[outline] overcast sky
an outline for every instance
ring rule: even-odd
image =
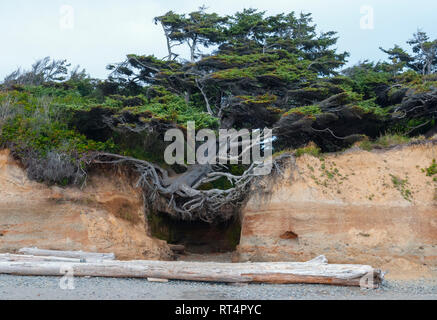
[[[312,12],[319,31],[338,31],[340,38],[338,44],[339,50],[351,52],[350,64],[366,58],[373,60],[383,59],[384,55],[379,50],[380,45],[387,48],[396,43],[403,45],[419,27],[437,39],[436,17],[437,9],[437,1],[431,0],[263,0],[97,0],[45,0],[41,1],[29,0],[16,0],[12,1],[0,0],[0,28],[1,32],[0,59],[0,79],[20,66],[27,68],[37,59],[48,55],[56,59],[64,58],[75,65],[80,64],[94,77],[104,78],[107,74],[105,67],[108,63],[122,61],[126,54],[155,54],[158,58],[166,55],[165,39],[159,26],[154,26],[153,17],[171,10],[181,13],[190,12],[205,4],[211,13],[230,14],[250,7],[266,10],[268,14],[294,11]],[[361,22],[368,27],[370,21],[364,18],[370,7],[374,10],[373,29],[363,28]],[[69,7],[73,8],[74,17],[70,13]]]

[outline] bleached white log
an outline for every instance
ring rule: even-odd
[[[59,257],[51,256],[44,256],[22,255],[12,254],[6,253],[8,254],[0,254],[0,261],[21,261],[38,262],[36,261],[43,262],[70,262],[79,263],[83,261],[82,259],[70,258]]]
[[[316,264],[319,263],[323,264],[327,264],[328,262],[327,258],[323,255],[322,255],[320,256],[319,256],[307,262],[307,263],[311,264],[312,263]]]
[[[329,264],[323,259],[301,263],[297,262],[265,263],[229,263],[166,261],[99,261],[82,263],[74,262],[44,261],[0,261],[0,274],[8,274],[30,276],[61,276],[61,269],[69,268],[73,270],[74,276],[142,278],[148,278],[178,280],[238,283],[277,283],[281,284],[302,283],[325,284],[355,286],[365,283],[361,279],[370,279],[368,287],[377,287],[382,279],[381,272],[367,265],[350,265]]]
[[[48,256],[68,258],[82,259],[86,259],[86,261],[115,260],[115,256],[114,253],[96,253],[92,252],[74,251],[67,251],[49,250],[41,249],[34,247],[36,248],[22,248],[18,252],[26,255],[43,256]]]
[[[164,283],[168,283],[170,281],[167,279],[162,279],[152,278],[148,278],[146,279],[150,282]]]

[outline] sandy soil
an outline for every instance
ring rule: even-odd
[[[275,179],[267,178],[257,184],[243,213],[243,226],[241,242],[238,251],[240,261],[307,261],[323,253],[331,263],[348,263],[369,264],[389,272],[387,276],[396,279],[414,279],[421,276],[434,277],[433,271],[437,266],[437,183],[422,170],[428,168],[437,157],[437,144],[430,142],[423,145],[414,145],[370,152],[352,149],[344,153],[325,155],[322,159],[306,155],[298,158],[294,166],[290,164],[282,178]]]
[[[104,171],[89,174],[86,187],[82,189],[71,187],[66,188],[50,187],[29,180],[24,170],[12,159],[7,150],[2,150],[0,154],[0,252],[7,252],[12,253],[23,247],[34,246],[45,249],[64,250],[78,250],[102,252],[112,252],[116,254],[117,259],[168,259],[172,254],[165,242],[148,236],[141,190],[133,187],[134,179],[122,170],[109,174]]]

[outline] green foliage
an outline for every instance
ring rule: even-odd
[[[63,94],[61,89],[46,88],[40,87],[29,87],[23,92],[14,91],[0,94],[0,100],[11,99],[14,101],[14,108],[18,111],[13,118],[8,119],[2,126],[0,136],[0,144],[4,146],[6,145],[13,148],[16,153],[23,156],[31,150],[43,156],[51,151],[55,151],[67,154],[74,154],[77,158],[91,151],[115,151],[116,147],[111,140],[103,143],[90,140],[76,130],[69,128],[67,123],[63,121],[62,110],[57,103],[61,101],[75,101],[75,99],[83,99],[73,94],[68,96],[69,88],[67,94]]]
[[[164,29],[166,34],[167,40],[170,44],[176,44],[185,43],[191,48],[191,61],[195,60],[197,53],[197,47],[200,45],[207,47],[220,42],[224,36],[224,32],[223,24],[227,21],[227,17],[221,17],[215,13],[210,14],[205,12],[205,8],[202,7],[197,11],[192,12],[187,15],[183,14],[176,14],[171,11],[162,16],[155,18],[155,23],[160,23]],[[168,58],[172,59],[173,55],[170,50]]]
[[[195,105],[188,103],[180,96],[168,92],[165,94],[152,98],[149,102],[144,105],[129,109],[123,109],[128,110],[134,114],[146,112],[152,112],[153,118],[173,122],[178,124],[185,125],[189,121],[196,121],[196,129],[207,128],[214,129],[218,127],[218,119],[200,110]]]
[[[314,116],[319,114],[322,112],[319,106],[315,105],[311,105],[313,106],[307,106],[299,107],[291,109],[283,115],[286,116],[292,114],[302,114],[306,116],[309,116],[314,117]]]
[[[389,111],[386,107],[385,109],[381,107],[376,103],[375,98],[371,98],[373,99],[359,101],[359,102],[355,103],[354,106],[355,107],[361,111],[361,112],[369,114],[370,113],[382,118],[387,116],[389,113]]]
[[[388,134],[378,138],[375,143],[380,146],[384,147],[388,147],[394,145],[399,145],[408,143],[411,139],[409,137],[397,134]]]
[[[404,199],[411,202],[412,200],[412,193],[410,189],[408,189],[409,181],[408,183],[408,178],[404,179],[402,179],[394,175],[390,174],[394,187],[400,192]]]
[[[411,137],[412,133],[416,134],[421,132],[415,131],[416,128],[422,128],[422,133],[425,133],[427,129],[432,128],[435,124],[435,120],[428,117],[420,117],[416,118],[410,118],[402,119],[391,125],[387,130],[388,132],[392,132],[393,134],[397,134]]]
[[[63,81],[67,79],[68,69],[72,64],[67,63],[67,60],[53,60],[48,57],[44,58],[36,61],[32,66],[30,70],[23,70],[19,68],[10,74],[5,77],[3,84],[7,87],[12,87],[16,85],[40,85],[46,83]]]
[[[417,77],[413,78],[410,80],[407,78],[410,81],[406,81],[404,76],[401,78],[401,82],[403,80],[405,87],[412,88],[415,92],[420,93],[428,92],[436,88],[437,88],[437,79],[434,77],[420,76],[420,75],[416,73]]]
[[[388,54],[393,66],[396,66],[395,70],[398,72],[402,71],[405,67],[425,75],[431,74],[437,70],[437,39],[431,40],[425,32],[419,30],[412,36],[414,37],[406,42],[412,48],[413,55],[409,53],[398,45],[396,45],[392,48],[387,50],[381,48],[382,51]]]
[[[191,103],[187,103],[183,98],[160,87],[155,87],[152,94],[148,96],[142,94],[134,96],[112,95],[102,98],[103,103],[99,103],[97,98],[99,89],[93,85],[91,91],[85,94],[78,89],[77,84],[73,85],[69,82],[53,84],[46,84],[39,86],[25,86],[20,89],[6,92],[0,92],[0,104],[13,100],[13,105],[7,108],[14,110],[14,117],[1,122],[0,137],[1,145],[10,147],[18,155],[24,158],[29,154],[34,152],[42,157],[53,151],[62,154],[68,154],[78,160],[89,152],[98,151],[114,152],[163,164],[162,152],[145,147],[142,142],[135,137],[126,139],[116,132],[106,137],[85,136],[84,132],[89,132],[92,128],[91,124],[103,121],[103,118],[96,118],[95,110],[99,116],[110,115],[115,118],[128,115],[134,122],[125,125],[136,126],[140,120],[144,123],[152,121],[178,125],[184,127],[188,121],[196,121],[196,129],[218,127],[217,119],[204,112]],[[81,125],[72,121],[80,113]],[[91,129],[84,131],[84,124]],[[129,143],[136,140],[136,144]]]
[[[37,151],[43,155],[50,151],[54,150],[65,153],[75,153],[83,155],[91,151],[114,151],[116,148],[112,141],[108,141],[104,143],[90,140],[73,130],[68,129],[66,124],[55,121],[41,123],[37,118],[26,118],[22,116],[18,116],[5,124],[2,129],[0,139],[0,144],[13,146],[14,150],[19,153],[24,152],[30,149]]]
[[[274,95],[267,93],[266,94],[259,96],[236,96],[241,99],[247,104],[270,104],[274,103],[277,99],[278,98]]]
[[[308,146],[301,148],[300,148],[295,151],[295,155],[296,157],[300,157],[306,154],[316,157],[319,157],[321,153],[321,149],[314,144],[312,143],[311,142]]]
[[[337,41],[336,32],[317,33],[310,14],[297,15],[293,12],[269,16],[255,9],[247,9],[225,17],[205,12],[205,7],[185,15],[172,12],[155,18],[155,22],[162,25],[169,49],[167,59],[159,60],[152,56],[128,55],[126,62],[110,65],[109,69],[114,71],[111,76],[121,87],[138,86],[160,86],[182,98],[199,111],[207,111],[213,115],[221,115],[227,117],[230,126],[237,128],[259,128],[273,125],[291,105],[300,107],[316,101],[312,99],[303,105],[294,103],[284,92],[308,88],[318,82],[322,76],[335,75],[337,69],[345,63],[347,53],[338,53],[335,47]],[[187,45],[192,57],[189,62],[177,60],[172,48],[177,45]],[[201,55],[201,48],[214,46],[218,49],[207,55]],[[149,106],[162,117],[162,107]],[[243,104],[236,97],[246,100]],[[326,96],[329,89],[323,89]],[[180,109],[173,113],[180,115]],[[264,95],[268,99],[258,99]]]
[[[408,137],[400,134],[386,134],[381,136],[374,141],[370,141],[368,138],[359,143],[359,147],[364,150],[369,151],[370,151],[375,148],[387,148],[391,146],[400,145],[408,143],[412,140]]]
[[[347,91],[353,90],[363,95],[365,99],[370,99],[375,97],[375,88],[376,88],[382,85],[386,85],[392,83],[393,75],[389,72],[385,71],[381,64],[375,64],[366,60],[354,66],[344,70],[343,74],[347,75],[351,81],[347,82],[346,86],[342,87]]]
[[[305,61],[283,59],[271,63],[267,62],[263,63],[262,59],[255,65],[242,68],[236,67],[218,71],[211,75],[213,79],[234,81],[243,78],[254,80],[260,80],[268,78],[273,78],[286,83],[291,83],[304,85],[316,80],[318,75],[314,72],[308,70],[308,66],[311,62]]]
[[[112,95],[106,98],[103,104],[99,104],[67,105],[65,107],[71,110],[86,110],[90,111],[94,108],[106,108],[113,109],[117,114],[128,113],[134,116],[145,116],[144,121],[150,121],[154,120],[167,122],[177,124],[184,126],[189,121],[196,121],[196,129],[206,128],[210,128],[214,129],[218,127],[218,120],[210,115],[201,110],[192,103],[188,103],[181,97],[162,88],[156,88],[157,95],[151,98],[144,95],[130,96]]]
[[[246,66],[253,66],[259,63],[270,63],[279,60],[280,58],[279,54],[275,53],[256,53],[252,54],[240,55],[220,54],[210,56],[203,59],[202,64],[219,64],[223,69],[228,68]],[[292,56],[290,54],[286,53],[288,56]]]
[[[437,174],[437,164],[436,159],[433,159],[432,163],[429,167],[425,169],[426,175],[429,177],[431,177]]]

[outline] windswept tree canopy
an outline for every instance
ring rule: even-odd
[[[68,64],[66,60],[51,60],[50,57],[46,57],[35,62],[32,66],[30,70],[22,70],[19,68],[10,74],[6,76],[4,80],[4,84],[11,85],[15,84],[18,85],[41,85],[46,82],[53,81],[62,81],[68,79],[68,69],[72,64]],[[79,66],[73,71],[77,76],[79,72]]]
[[[382,48],[380,49],[387,54],[392,62],[398,66],[398,70],[400,71],[405,67],[411,69],[424,75],[428,75],[437,72],[437,39],[431,41],[428,35],[424,32],[419,30],[412,36],[414,37],[407,42],[411,47],[413,54],[410,54],[403,49],[399,45],[395,45],[393,48],[386,50]]]
[[[111,76],[114,81],[125,86],[159,85],[176,94],[184,96],[187,102],[203,105],[203,109],[211,115],[219,118],[222,127],[227,128],[235,127],[260,128],[271,126],[279,119],[281,114],[298,105],[296,94],[299,90],[316,84],[322,76],[336,75],[338,70],[345,62],[348,53],[338,53],[334,47],[337,41],[336,32],[317,33],[310,14],[301,14],[297,17],[294,12],[267,17],[265,13],[252,9],[248,9],[231,16],[221,17],[216,14],[209,14],[202,8],[187,15],[181,15],[170,12],[154,19],[162,25],[169,49],[169,55],[163,60],[150,56],[129,55],[124,63],[108,66],[113,72]],[[176,56],[171,49],[175,46],[184,44],[189,47],[191,54],[190,61],[175,60]],[[213,52],[199,52],[207,48],[213,48]]]
[[[221,17],[215,13],[210,14],[205,12],[205,8],[201,7],[198,11],[190,12],[188,16],[184,14],[180,15],[171,11],[162,16],[154,18],[156,24],[160,23],[162,25],[167,42],[169,51],[168,60],[172,60],[177,57],[171,50],[174,46],[185,44],[190,48],[190,61],[193,62],[201,55],[200,46],[206,48],[219,43],[225,39],[224,33],[225,29],[224,25],[227,21],[227,17]]]

